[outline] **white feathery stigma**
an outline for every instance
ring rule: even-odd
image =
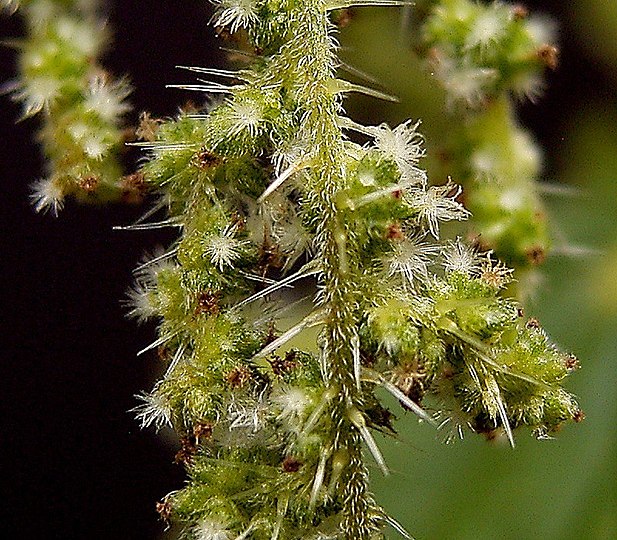
[[[211,262],[222,271],[225,266],[232,267],[235,262],[242,256],[242,249],[249,241],[241,241],[234,237],[237,227],[233,225],[227,227],[218,235],[209,236],[206,240],[205,251],[210,258]]]
[[[480,268],[480,262],[476,252],[473,248],[463,242],[459,236],[455,241],[448,241],[442,252],[444,269],[448,272],[460,272],[471,276],[476,275]]]
[[[527,33],[533,41],[539,45],[547,43],[554,43],[557,38],[557,26],[554,20],[546,16],[535,14],[526,20],[525,28]]]
[[[106,154],[110,144],[104,141],[104,133],[101,133],[98,129],[98,133],[90,126],[83,122],[77,122],[67,127],[68,132],[77,144],[81,145],[81,146],[88,157],[95,159],[100,159]]]
[[[154,294],[154,290],[148,287],[143,283],[138,281],[127,291],[127,297],[124,303],[129,309],[127,316],[132,319],[136,319],[138,323],[144,322],[156,316],[158,312],[151,299],[151,295]]]
[[[200,520],[197,524],[192,527],[191,531],[195,540],[231,540],[236,537],[229,528],[226,522],[216,518],[207,517]]]
[[[150,393],[142,393],[136,396],[139,399],[144,402],[131,410],[137,413],[136,418],[140,423],[142,429],[147,428],[154,425],[157,431],[166,426],[172,427],[172,423],[171,419],[172,413],[170,405],[165,397],[155,392]]]
[[[113,82],[104,74],[98,74],[90,79],[84,105],[87,110],[94,112],[107,122],[115,123],[119,118],[123,114],[130,110],[130,106],[124,101],[131,91],[130,86],[123,80]]]
[[[254,99],[237,99],[233,101],[227,101],[230,108],[229,117],[234,120],[234,124],[229,131],[230,136],[235,136],[246,130],[252,136],[256,136],[260,125],[263,121],[264,108],[262,103]]]
[[[29,117],[35,115],[43,110],[47,110],[60,94],[62,84],[59,80],[52,77],[42,76],[33,77],[22,83],[14,86],[13,99],[24,103],[24,117]]]
[[[424,184],[426,181],[426,173],[417,167],[418,161],[426,154],[422,146],[423,138],[421,134],[417,132],[417,128],[421,122],[412,123],[410,119],[393,129],[386,124],[382,124],[372,130],[375,138],[375,147],[388,158],[394,161],[397,165],[402,175],[402,179],[412,184]]]
[[[427,279],[428,275],[428,267],[432,262],[434,257],[439,251],[439,247],[422,241],[422,236],[407,238],[396,244],[392,253],[386,260],[389,270],[390,275],[401,274],[412,284],[416,281]]]
[[[234,33],[240,28],[247,28],[258,21],[257,4],[257,0],[218,0],[214,3],[218,4],[216,12],[212,19],[214,25],[222,27],[229,26],[230,31]]]
[[[491,85],[497,78],[498,74],[497,70],[493,68],[479,67],[474,66],[471,62],[463,62],[462,65],[458,65],[450,59],[445,57],[440,57],[439,62],[435,67],[435,74],[441,81],[448,93],[449,102],[463,101],[472,107],[478,106],[484,100],[487,87]]]
[[[65,194],[63,189],[54,178],[43,178],[33,183],[31,190],[30,199],[36,211],[44,213],[50,211],[56,217],[63,207]]]
[[[103,45],[108,37],[103,25],[93,27],[91,23],[79,20],[74,17],[64,16],[59,16],[55,12],[54,19],[55,29],[61,39],[80,54],[87,57],[96,58],[99,54]],[[35,4],[40,4],[43,2],[35,2]]]
[[[274,391],[271,397],[271,401],[275,406],[278,412],[277,417],[282,420],[291,421],[298,420],[304,417],[307,408],[311,405],[312,401],[303,389],[295,386],[287,385],[278,388]]]
[[[497,41],[505,32],[508,23],[510,9],[504,9],[503,5],[496,3],[480,12],[473,22],[469,33],[466,40],[466,48],[470,49],[476,46],[486,48]]]
[[[229,427],[230,430],[237,429],[248,429],[254,434],[261,430],[265,425],[265,418],[268,411],[268,405],[263,394],[254,399],[242,400],[232,398],[228,406],[228,418],[230,422]]]
[[[450,182],[441,186],[432,186],[427,190],[416,190],[405,192],[404,196],[409,205],[417,210],[420,218],[427,226],[434,238],[439,239],[439,221],[459,220],[463,220],[468,218],[470,214],[456,199],[462,192],[462,188],[455,184]]]

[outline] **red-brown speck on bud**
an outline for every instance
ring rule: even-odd
[[[515,20],[522,20],[527,18],[529,14],[529,11],[526,6],[525,6],[521,4],[517,4],[512,7],[512,13],[514,17]]]
[[[227,42],[240,44],[243,41],[241,33],[238,32],[232,33],[229,27],[225,26],[216,26],[215,29],[216,36],[221,39]]]
[[[195,309],[195,314],[198,315],[204,314],[209,315],[217,315],[220,311],[220,291],[205,290],[198,294],[197,305]]]
[[[333,21],[338,28],[343,28],[347,27],[350,23],[353,17],[353,13],[351,9],[347,8],[342,9],[338,10],[333,14]]]
[[[486,438],[484,439],[488,442],[495,442],[499,440],[503,435],[504,433],[503,429],[491,429],[493,430],[488,430],[480,433]]]
[[[233,212],[231,216],[231,224],[235,227],[238,232],[243,232],[246,228],[246,223],[247,221],[245,217],[238,212]]]
[[[197,423],[193,428],[193,433],[195,440],[195,444],[199,446],[200,439],[205,440],[209,440],[212,436],[213,432],[213,428],[212,424],[204,423]]]
[[[298,366],[298,362],[296,360],[297,352],[294,350],[289,350],[285,355],[281,367],[284,372],[290,372]]]
[[[78,184],[80,189],[81,189],[87,193],[91,193],[95,192],[98,186],[100,181],[99,177],[93,175],[89,175],[79,179],[79,183]]]
[[[585,413],[581,410],[579,409],[574,413],[573,417],[573,421],[577,423],[579,423],[583,421],[586,417]]]
[[[504,432],[501,428],[497,426],[487,417],[482,416],[478,416],[472,420],[472,428],[475,432],[484,436],[487,441],[497,441]]]
[[[139,204],[142,202],[147,190],[147,186],[144,174],[139,172],[137,172],[132,174],[123,176],[120,182],[120,187],[122,191],[122,196],[123,202],[130,204]]]
[[[209,151],[203,146],[193,157],[192,163],[197,167],[201,169],[208,169],[216,166],[220,164],[222,160],[219,156]]]
[[[540,265],[545,261],[546,257],[546,251],[541,247],[537,246],[531,248],[526,251],[526,256],[528,260],[531,264],[535,266]]]
[[[157,348],[157,354],[158,358],[162,361],[167,361],[171,359],[171,351],[168,346],[162,345]]]
[[[176,464],[189,464],[192,462],[193,458],[197,451],[195,440],[192,436],[187,436],[180,439],[181,446],[180,450],[176,454],[174,460]]]
[[[400,189],[396,189],[392,191],[391,194],[394,199],[401,199],[403,195],[403,191]]]
[[[156,502],[156,510],[162,520],[166,522],[170,520],[172,513],[172,506],[170,502],[166,501]]]
[[[545,64],[549,69],[554,70],[558,67],[559,59],[559,52],[558,48],[553,45],[548,44],[544,44],[538,49],[536,53],[541,62]]]
[[[451,365],[445,365],[442,369],[442,377],[447,380],[453,378],[455,374],[455,371]]]
[[[388,226],[386,230],[386,239],[391,240],[402,240],[405,236],[399,224],[395,223]]]
[[[362,350],[360,351],[361,355],[361,365],[364,366],[368,367],[372,367],[377,363],[377,359],[376,355],[372,352],[370,351]]]
[[[282,463],[282,468],[284,472],[289,473],[295,473],[301,468],[302,464],[299,460],[292,456],[287,456]]]
[[[277,338],[277,333],[274,322],[271,322],[268,327],[268,332],[265,338],[264,345],[264,346],[269,344],[276,340]]]
[[[492,247],[489,242],[488,242],[479,234],[470,234],[467,238],[469,242],[474,249],[479,252],[484,252],[489,251]]]
[[[228,384],[233,388],[241,388],[252,378],[252,374],[249,368],[245,366],[241,365],[235,367],[226,375],[225,379]]]
[[[526,323],[526,328],[531,329],[539,329],[542,327],[537,319],[532,317],[531,319],[530,317]]]
[[[291,350],[286,353],[284,359],[276,355],[272,355],[268,360],[271,366],[273,373],[278,376],[281,376],[291,371],[297,367],[296,356],[297,354],[295,350]]]
[[[152,142],[156,140],[156,135],[160,125],[163,121],[157,118],[153,118],[149,112],[142,112],[139,117],[139,124],[135,131],[135,135],[138,139],[143,141]]]
[[[183,103],[180,107],[180,112],[187,115],[200,113],[202,109],[191,98]]]
[[[257,265],[260,270],[262,276],[266,276],[270,270],[277,270],[283,267],[284,260],[280,251],[280,247],[276,244],[272,243],[266,238],[260,246],[259,251],[259,257]]]
[[[426,375],[422,366],[415,359],[414,361],[398,366],[393,370],[392,377],[392,381],[408,398],[417,403],[421,402],[425,392],[424,381]],[[408,411],[408,407],[401,401],[401,406]]]
[[[565,363],[566,367],[569,371],[573,371],[580,368],[580,365],[579,360],[573,355],[571,354],[566,357]]]
[[[461,186],[456,184],[452,184],[451,177],[448,176],[448,182],[453,185],[450,190],[444,194],[444,197],[455,200],[457,202],[462,203],[464,195],[464,191]]]

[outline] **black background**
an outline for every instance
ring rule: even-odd
[[[42,174],[41,157],[31,137],[37,121],[30,120],[14,125],[20,109],[5,96],[0,100],[0,215],[1,351],[0,372],[2,488],[0,531],[6,538],[39,539],[154,539],[164,529],[153,507],[156,500],[182,485],[184,474],[173,462],[173,445],[166,445],[151,432],[141,431],[129,410],[136,405],[135,394],[153,383],[158,365],[155,356],[136,357],[136,352],[151,340],[155,330],[125,321],[121,301],[131,280],[131,271],[144,250],[172,239],[166,234],[112,231],[114,225],[131,223],[144,209],[129,207],[92,208],[69,204],[57,219],[33,213],[28,200],[30,182]],[[172,115],[185,96],[163,85],[182,81],[183,74],[174,69],[174,64],[220,65],[213,33],[208,24],[210,6],[203,0],[175,2],[147,1],[114,2],[110,15],[116,43],[104,62],[116,74],[128,73],[136,89],[131,99],[137,110],[150,110],[156,115]],[[560,0],[526,3],[554,15],[561,23],[562,66],[551,78],[548,93],[537,106],[523,108],[522,117],[543,145],[558,149],[549,156],[549,168],[558,161],[559,119],[564,108],[575,108],[589,93],[599,94],[607,86],[602,73],[581,56],[560,13]],[[15,56],[9,48],[0,49],[0,80],[13,77]],[[0,37],[17,36],[23,30],[18,17],[0,18]]]

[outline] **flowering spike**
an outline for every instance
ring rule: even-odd
[[[34,184],[31,199],[37,211],[49,211],[56,216],[68,197],[87,202],[105,201],[123,198],[123,190],[118,179],[122,174],[118,155],[124,140],[122,128],[124,114],[131,108],[126,100],[132,89],[126,80],[115,80],[97,63],[109,38],[95,2],[24,1],[3,0],[0,5],[11,13],[18,11],[26,18],[28,34],[18,45],[20,55],[18,79],[3,87],[3,91],[11,93],[14,100],[23,104],[22,118],[39,116],[41,126],[38,137],[49,165],[47,178]]]
[[[182,111],[174,119],[156,120],[142,114],[135,144],[149,155],[136,174],[123,177],[113,159],[129,86],[102,73],[94,62],[107,36],[80,22],[73,11],[94,0],[0,0],[5,7],[23,9],[35,31],[22,51],[24,75],[12,94],[24,103],[24,113],[44,116],[44,141],[52,163],[48,179],[36,183],[32,197],[37,209],[57,212],[68,195],[88,200],[101,185],[138,186],[156,193],[155,207],[123,230],[178,229],[172,248],[139,263],[128,303],[130,317],[158,319],[158,337],[138,354],[156,349],[167,370],[152,392],[138,397],[137,418],[142,427],[174,425],[182,441],[177,460],[186,466],[190,477],[184,489],[169,494],[159,508],[162,518],[177,521],[194,540],[325,538],[359,540],[381,538],[386,525],[411,538],[397,522],[385,516],[370,492],[364,445],[385,475],[389,471],[372,432],[394,434],[393,416],[380,399],[380,386],[421,420],[433,425],[447,414],[454,437],[465,429],[492,436],[502,429],[513,446],[515,430],[528,426],[537,438],[549,438],[564,422],[584,417],[573,397],[560,386],[578,363],[552,344],[535,319],[523,321],[520,305],[503,294],[513,272],[494,256],[501,243],[517,244],[515,252],[538,262],[546,248],[536,222],[515,229],[529,232],[522,240],[507,227],[491,227],[472,248],[459,239],[439,243],[442,222],[470,218],[456,184],[431,185],[421,163],[426,153],[418,121],[407,120],[397,126],[364,126],[342,116],[344,94],[354,91],[393,101],[389,94],[335,78],[339,63],[332,19],[343,25],[344,15],[327,13],[337,7],[410,4],[396,0],[324,1],[216,0],[212,22],[224,33],[242,31],[236,41],[252,51],[242,55],[252,66],[239,71],[182,66],[210,80],[169,87],[224,95],[211,106]],[[435,77],[444,86],[452,114],[461,113],[460,128],[480,135],[452,150],[453,176],[467,182],[471,170],[477,181],[465,194],[480,224],[501,213],[537,219],[529,181],[540,160],[533,144],[514,123],[504,89],[533,92],[538,70],[554,65],[557,56],[528,18],[499,3],[486,7],[468,0],[439,1],[417,17],[423,42],[433,62]],[[34,60],[52,43],[79,76],[59,77],[64,62]],[[504,49],[517,42],[523,52],[518,65]],[[345,131],[360,133],[367,144],[357,144]],[[505,137],[494,137],[495,126],[509,126]],[[428,412],[425,399],[436,402],[435,418]]]

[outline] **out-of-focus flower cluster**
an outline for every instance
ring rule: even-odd
[[[131,89],[127,81],[115,79],[95,62],[110,39],[103,22],[97,17],[97,1],[28,1],[4,2],[5,8],[18,9],[24,14],[28,27],[28,37],[16,43],[21,52],[19,59],[19,78],[5,87],[11,91],[14,99],[23,103],[23,117],[42,116],[39,135],[47,160],[47,175],[33,184],[32,199],[36,211],[49,211],[56,215],[69,195],[82,200],[103,201],[118,197],[123,192],[135,191],[134,186],[123,186],[122,169],[117,159],[124,141],[121,125],[122,117],[130,108],[126,101]]]

